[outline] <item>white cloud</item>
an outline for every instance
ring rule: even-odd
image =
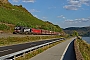
[[[47,17],[42,17],[43,19],[47,19]]]
[[[83,4],[87,6],[90,6],[90,0],[67,0],[68,2],[69,3],[62,8],[64,8],[68,10],[77,10],[81,7],[82,7]]]
[[[68,19],[69,20],[65,20],[65,22],[73,23],[77,23],[88,22],[90,21],[90,18],[79,18],[81,19],[76,19],[72,20]]]
[[[14,2],[19,2],[21,0],[11,0]]]
[[[42,20],[47,21],[48,21],[47,18],[48,17],[42,17]]]
[[[22,2],[29,2],[34,3],[36,1],[34,0],[22,0]]]
[[[31,9],[30,12],[40,12],[40,11],[33,9]]]
[[[84,4],[88,6],[90,5],[90,0],[80,0],[81,4]]]
[[[32,15],[35,17],[39,19],[42,19],[37,15]]]
[[[81,3],[78,1],[74,1],[72,0],[68,2],[70,5],[79,5]]]
[[[64,8],[68,10],[79,10],[77,9],[81,6],[75,5],[66,5],[62,8]]]
[[[61,18],[65,19],[66,17],[62,15],[56,17]]]
[[[74,22],[74,20],[73,20],[67,19],[69,20],[65,20],[65,22]]]
[[[65,17],[62,18],[65,19]]]
[[[36,15],[33,16],[38,18],[38,16]]]

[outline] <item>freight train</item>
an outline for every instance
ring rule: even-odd
[[[51,31],[42,29],[38,29],[25,27],[18,26],[14,28],[14,30],[13,34],[26,34],[39,35],[60,35],[60,33],[58,32]]]

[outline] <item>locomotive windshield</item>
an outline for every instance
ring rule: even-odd
[[[13,29],[18,30],[22,29],[20,28],[22,27],[16,27]]]

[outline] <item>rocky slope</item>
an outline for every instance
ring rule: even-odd
[[[9,3],[8,0],[0,0],[2,3],[7,3],[5,4]]]

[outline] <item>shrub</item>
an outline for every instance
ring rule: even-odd
[[[11,27],[4,25],[6,24],[0,24],[0,30],[9,30],[10,28]]]

